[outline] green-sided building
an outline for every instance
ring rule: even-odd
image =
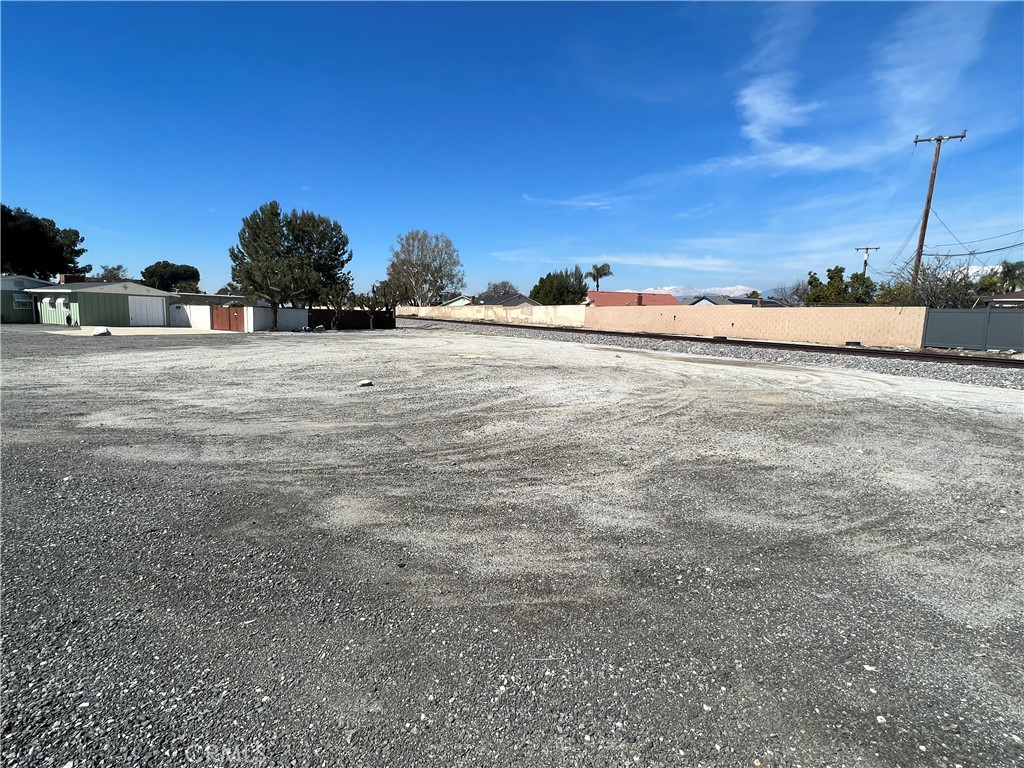
[[[168,311],[171,300],[176,299],[177,295],[130,282],[106,283],[90,283],[86,282],[53,285],[26,290],[38,300],[38,312],[39,322],[45,324],[73,326],[168,326]]]
[[[35,302],[35,297],[27,293],[27,289],[52,285],[48,281],[21,275],[2,275],[0,279],[0,322],[7,323],[36,323]]]

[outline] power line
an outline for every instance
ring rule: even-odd
[[[1007,251],[1024,246],[1024,243],[1015,243],[1015,244],[999,248],[981,251],[971,251],[963,253],[927,253],[923,255],[931,257],[943,257],[950,256],[955,257],[972,256],[995,253]]]
[[[1024,229],[1020,229],[1014,231],[995,236],[980,239],[971,241],[964,241],[962,242],[958,240],[956,244],[962,245],[988,241],[1012,235],[1017,235],[1024,233]],[[935,244],[927,247],[933,248],[948,247],[953,244]]]
[[[914,221],[909,230],[904,240],[894,254],[882,268],[879,274],[889,269],[901,256],[917,229],[921,220],[921,214]]]
[[[960,241],[956,236],[949,228],[938,214],[937,210],[932,207],[931,211],[936,217],[949,234],[956,240],[957,244],[966,250],[969,250],[965,244]]]
[[[871,237],[873,241],[878,232],[886,220],[890,211],[896,196],[902,187],[903,182],[916,150],[917,144],[915,143],[906,163],[883,215]]]

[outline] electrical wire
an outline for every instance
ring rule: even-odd
[[[959,239],[953,234],[953,230],[949,228],[943,220],[938,211],[937,212],[933,206],[932,212],[949,234],[952,239],[956,241],[956,245],[962,248],[966,251],[968,251],[967,256],[973,256],[974,254],[970,252],[969,248],[959,241]],[[968,266],[971,266],[970,262],[968,262]]]
[[[875,272],[879,274],[886,273],[900,257],[912,238],[914,233],[918,228],[923,215],[923,211],[915,221],[908,232],[903,242],[886,264]]]
[[[879,231],[886,220],[890,211],[896,196],[902,187],[903,182],[913,158],[918,144],[914,144],[910,154],[887,206],[881,220],[877,223],[875,231],[871,235],[870,240],[874,241]]]
[[[994,249],[979,251],[970,251],[963,253],[926,253],[922,255],[931,257],[935,257],[939,256],[944,257],[948,256],[955,257],[972,256],[995,253],[1007,251],[1024,246],[1024,243],[1019,242],[1014,244]]]
[[[1010,232],[1004,233],[1000,235],[989,237],[971,241],[956,242],[964,247],[967,244],[971,244],[993,240],[1012,235],[1018,235],[1024,232],[1024,228]],[[927,246],[925,247],[932,248],[950,247],[954,244],[937,244]]]

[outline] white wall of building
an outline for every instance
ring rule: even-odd
[[[170,327],[187,327],[204,330],[212,329],[210,306],[194,305],[172,304],[170,308]]]
[[[278,309],[278,331],[289,331],[298,330],[307,325],[309,315],[307,309],[282,308]],[[245,326],[246,332],[252,332],[269,330],[271,326],[273,317],[271,309],[262,307],[245,307]]]

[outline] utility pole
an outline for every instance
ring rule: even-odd
[[[957,139],[961,141],[966,137],[966,128],[960,135],[940,136],[923,139],[916,135],[914,141],[915,147],[918,143],[927,142],[935,142],[934,156],[923,215],[918,246],[916,251],[911,283],[911,296],[917,298],[917,286],[932,198],[942,142],[948,140]]]
[[[866,281],[867,276],[866,271],[867,271],[869,252],[873,250],[875,251],[879,250],[879,247],[860,247],[855,249],[855,251],[864,251],[863,274]]]

